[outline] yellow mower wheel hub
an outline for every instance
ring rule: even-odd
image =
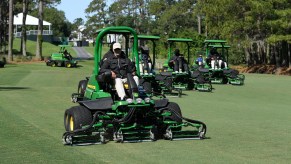
[[[70,120],[70,125],[69,123],[70,127],[70,131],[73,131],[74,129],[74,119],[71,115],[69,122]]]

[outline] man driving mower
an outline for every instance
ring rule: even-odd
[[[125,90],[123,86],[123,84],[127,82],[127,74],[130,73],[133,75],[133,78],[138,87],[139,83],[139,80],[137,76],[136,75],[135,68],[134,64],[130,61],[122,51],[121,48],[121,44],[119,43],[114,43],[113,46],[113,50],[114,56],[110,59],[112,60],[105,60],[101,67],[100,72],[101,74],[110,71],[112,79],[114,79],[115,83],[115,87],[118,95],[121,100],[125,100],[127,98],[126,95]]]

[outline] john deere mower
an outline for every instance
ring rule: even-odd
[[[54,67],[58,66],[61,67],[65,67],[69,68],[72,67],[76,67],[77,65],[77,61],[73,59],[69,52],[67,52],[66,48],[71,46],[67,45],[59,45],[60,49],[58,53],[52,53],[49,59],[45,61],[47,66],[51,66]]]
[[[182,38],[170,38],[166,41],[168,41],[168,51],[167,60],[164,62],[163,67],[159,74],[156,75],[156,80],[158,80],[160,85],[162,89],[162,93],[171,95],[175,94],[175,90],[180,98],[183,90],[192,90],[194,86],[193,85],[193,81],[191,77],[191,74],[189,70],[183,70],[175,71],[168,64],[173,54],[173,48],[176,43],[185,43],[187,48],[187,56],[187,61],[189,61],[190,47],[190,43],[194,41],[192,39]],[[186,58],[185,56],[181,56],[185,58]]]
[[[231,46],[227,45],[225,40],[205,40],[204,42],[206,50],[205,53],[205,63],[203,66],[204,73],[208,75],[210,75],[210,79],[211,83],[216,84],[225,84],[229,83],[235,85],[243,85],[244,83],[245,76],[242,74],[238,74],[240,73],[236,70],[232,69],[229,68],[228,63],[228,50]],[[202,67],[198,67],[196,63],[194,63],[194,67],[197,70]]]
[[[103,73],[99,73],[99,65],[103,46],[102,41],[109,34],[115,34],[122,35],[127,40],[129,35],[133,36],[132,53],[135,57],[135,64],[138,77],[140,73],[138,65],[139,61],[138,54],[138,38],[136,33],[132,28],[123,26],[117,26],[104,28],[98,31],[96,41],[94,56],[94,69],[92,75],[86,79],[79,82],[78,93],[72,95],[72,99],[79,105],[70,108],[65,111],[64,118],[64,124],[66,131],[62,137],[64,145],[74,145],[103,144],[110,141],[121,142],[132,142],[153,141],[164,138],[170,140],[195,139],[204,139],[206,132],[206,125],[202,122],[183,117],[179,105],[163,97],[154,98],[149,94],[145,93],[143,86],[137,86],[133,79],[131,74],[127,75],[128,82],[125,88],[129,98],[125,100],[120,100],[112,83],[111,74],[107,72]],[[126,50],[129,46],[128,41],[125,41]]]
[[[161,89],[159,85],[157,80],[155,79],[156,75],[155,65],[156,61],[156,55],[157,57],[156,50],[156,43],[160,38],[159,36],[147,35],[138,35],[139,46],[139,59],[140,77],[140,82],[143,86],[145,91],[148,93],[156,94],[160,94],[161,93]],[[148,41],[152,42],[151,43],[152,53],[151,53],[147,44]],[[133,60],[134,62],[135,58],[133,55]],[[149,55],[152,54],[152,58],[151,55]],[[148,64],[150,63],[151,65]]]

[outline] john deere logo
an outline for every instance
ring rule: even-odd
[[[91,89],[95,89],[96,87],[93,85],[87,85],[87,87]]]

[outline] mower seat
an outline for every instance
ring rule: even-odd
[[[203,68],[199,68],[199,70],[198,68],[199,72],[204,73],[209,73],[209,69]]]
[[[226,69],[228,70],[223,70],[223,73],[225,74],[229,74],[233,71],[230,69]]]
[[[111,71],[107,71],[103,73],[102,73],[96,77],[96,79],[98,82],[105,83],[110,83],[112,80],[111,75],[112,77]]]
[[[191,76],[192,78],[196,78],[201,74],[200,71],[196,70],[192,72]]]
[[[93,100],[79,101],[79,104],[84,106],[91,110],[108,110],[112,109],[113,101],[111,97],[107,97],[105,98],[101,98]]]
[[[237,70],[231,69],[227,69],[229,70],[224,70],[223,72],[224,74],[229,76],[231,78],[236,78],[239,73]]]
[[[166,77],[172,76],[172,72],[161,72],[162,77],[163,76],[168,76]]]

